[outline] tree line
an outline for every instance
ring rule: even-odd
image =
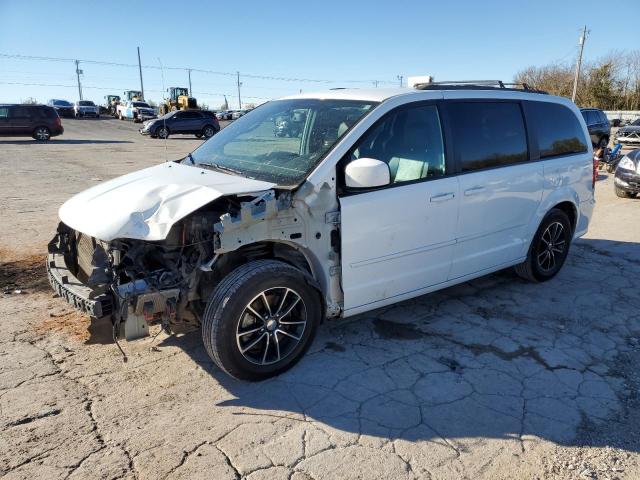
[[[605,56],[595,61],[583,63],[577,89],[576,104],[581,107],[593,107],[605,110],[640,110],[640,49],[628,52],[611,52]],[[571,98],[575,73],[575,63],[554,63],[543,66],[530,66],[516,74],[514,81],[518,83],[526,83],[529,87],[546,91],[551,94]]]

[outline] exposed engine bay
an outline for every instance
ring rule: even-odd
[[[159,323],[167,333],[188,331],[200,325],[206,303],[217,284],[225,275],[239,265],[257,258],[281,258],[310,273],[310,267],[303,254],[278,242],[260,242],[259,240],[273,238],[302,246],[306,239],[305,225],[296,213],[290,193],[270,191],[255,195],[222,197],[174,223],[164,241],[119,238],[106,242],[77,231],[61,222],[55,237],[49,245],[50,259],[52,254],[64,258],[64,265],[75,279],[71,280],[62,277],[61,283],[77,281],[79,285],[89,289],[89,300],[97,303],[96,307],[88,308],[79,301],[72,299],[58,286],[53,287],[71,303],[97,318],[110,317],[113,327],[113,338],[131,340],[149,335],[149,326]],[[50,270],[57,265],[49,265]]]

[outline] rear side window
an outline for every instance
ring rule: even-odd
[[[13,107],[10,111],[10,117],[13,118],[31,118],[31,111],[32,109],[28,107],[18,106],[17,107]]]
[[[528,157],[526,132],[521,109],[519,103],[501,102],[474,102],[470,103],[451,103],[448,108],[456,159],[463,172],[496,167],[527,161]]]
[[[528,102],[527,107],[527,115],[528,121],[537,136],[540,158],[546,158],[555,156],[586,152],[588,148],[582,127],[573,112],[568,108],[559,104],[544,102]]]
[[[7,118],[8,116],[8,111],[9,111],[7,107],[0,107],[0,118]]]

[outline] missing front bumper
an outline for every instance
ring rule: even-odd
[[[103,293],[96,295],[94,290],[80,282],[66,266],[63,255],[54,251],[50,247],[47,259],[47,270],[49,281],[54,291],[71,305],[77,309],[95,318],[101,318],[110,316],[114,310],[114,301],[111,293]]]

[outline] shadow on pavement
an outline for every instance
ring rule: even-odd
[[[114,144],[133,143],[132,141],[120,140],[107,140],[73,139],[60,139],[56,137],[47,142],[41,142],[25,137],[24,140],[0,140],[0,144],[11,145],[36,144],[46,145],[49,144],[66,144],[70,145],[97,144]]]
[[[342,431],[377,437],[439,442],[455,452],[465,442],[480,438],[512,439],[519,450],[533,436],[563,444],[611,445],[640,452],[638,407],[640,347],[640,244],[601,240],[580,240],[574,245],[566,266],[554,280],[539,284],[525,283],[508,270],[349,319],[325,322],[309,353],[292,370],[275,378],[255,384],[229,378],[210,361],[202,344],[199,332],[166,338],[162,345],[178,345],[236,398],[217,404],[232,409],[232,414],[278,416],[303,422],[319,422]]]

